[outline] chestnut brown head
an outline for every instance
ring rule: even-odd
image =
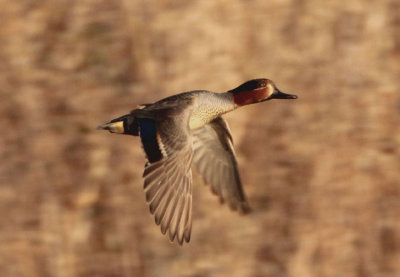
[[[254,79],[246,82],[234,89],[229,91],[233,94],[233,98],[236,105],[241,106],[265,101],[273,99],[295,99],[298,97],[295,95],[287,94],[280,91],[271,80],[262,78],[264,79]]]

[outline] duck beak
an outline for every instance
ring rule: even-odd
[[[299,98],[295,95],[284,93],[280,91],[280,90],[276,88],[275,90],[270,97],[265,100],[276,99],[296,99]]]
[[[117,122],[112,122],[101,125],[100,125],[95,129],[100,130],[107,130],[112,133],[118,133],[123,134],[124,132],[124,126],[123,121],[115,121]]]

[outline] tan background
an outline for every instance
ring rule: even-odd
[[[400,2],[396,0],[348,1],[290,0],[217,1],[63,0],[0,1],[0,275],[9,277],[86,276],[292,276],[312,277],[339,276],[400,276]],[[225,91],[255,77],[271,77],[282,91],[300,95],[297,101],[273,101],[243,108],[227,116],[232,130],[245,189],[254,212],[247,216],[241,216],[222,206],[196,176],[194,191],[194,224],[191,244],[180,247],[162,236],[145,204],[141,181],[144,159],[138,139],[95,131],[95,126],[128,112],[138,104],[151,102],[174,93],[195,89]]]

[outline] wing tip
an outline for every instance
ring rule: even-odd
[[[241,204],[239,208],[239,212],[240,214],[245,215],[251,213],[253,211],[251,207],[250,207],[248,203],[243,203],[245,204]]]
[[[182,247],[185,243],[189,243],[191,238],[191,233],[189,229],[186,229],[184,233],[180,239],[178,236],[178,234],[172,234],[169,232],[168,236],[170,243],[174,243],[175,239],[178,244],[178,245]]]
[[[235,203],[231,203],[233,202],[229,203],[229,208],[233,211],[237,211],[240,213],[238,214],[244,215],[248,214],[252,212],[252,209],[247,202]]]

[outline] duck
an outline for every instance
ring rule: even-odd
[[[168,237],[172,243],[175,239],[181,245],[190,241],[192,226],[192,164],[202,177],[206,185],[210,186],[212,192],[217,195],[221,203],[227,203],[231,209],[244,214],[251,210],[244,192],[235,155],[232,136],[227,121],[221,116],[243,106],[259,103],[275,99],[297,99],[296,95],[288,94],[279,90],[272,80],[264,78],[248,80],[235,88],[221,93],[204,90],[195,90],[172,95],[151,104],[143,104],[129,113],[114,119],[96,128],[114,133],[135,136],[139,137],[146,157],[143,175],[145,198],[150,210],[164,235],[168,232]]]

